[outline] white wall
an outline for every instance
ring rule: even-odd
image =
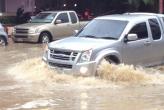
[[[35,4],[35,0],[6,0],[5,3],[6,7],[5,5],[6,9],[5,7],[6,11],[6,13],[15,13],[19,7],[23,6],[26,13],[27,12],[33,12],[34,10]]]

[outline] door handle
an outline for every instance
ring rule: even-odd
[[[150,46],[151,44],[151,42],[149,41],[147,41],[143,44],[146,46]]]

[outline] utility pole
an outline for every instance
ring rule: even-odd
[[[163,0],[159,0],[159,13],[163,13],[163,2],[164,4]]]

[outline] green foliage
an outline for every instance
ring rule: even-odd
[[[139,7],[140,3],[141,0],[128,0],[129,4],[130,4],[137,8]]]
[[[16,17],[14,16],[1,16],[0,19],[0,23],[5,24],[10,24],[11,25],[16,24]]]
[[[144,0],[142,1],[146,4],[151,4],[151,5],[155,3],[155,0]]]
[[[138,5],[142,2],[145,2],[143,3],[147,5],[150,4],[152,4],[150,5],[154,4],[155,0],[128,0],[129,3],[134,5]]]
[[[128,0],[128,3],[133,7],[134,11],[137,11],[141,9],[141,6],[143,8],[144,7],[149,7],[149,9],[146,11],[150,10],[148,11],[152,11],[153,8],[153,7],[157,7],[157,2],[159,1],[155,0]],[[142,11],[147,10],[146,9],[146,8],[143,10],[142,8]],[[151,6],[152,8],[150,8]]]

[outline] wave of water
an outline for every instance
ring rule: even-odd
[[[28,109],[34,109],[46,107],[50,107],[56,105],[54,100],[50,99],[46,100],[40,99],[41,100],[36,100],[28,102],[24,103],[26,104],[19,105],[15,105],[15,107],[11,108],[6,109],[8,110],[15,110]]]
[[[92,86],[97,87],[95,86],[101,87],[109,85],[112,86],[113,83],[122,84],[126,83],[127,84],[135,84],[133,83],[140,84],[163,84],[164,82],[164,75],[162,74],[163,70],[164,70],[162,66],[157,68],[148,68],[148,69],[140,67],[138,68],[131,65],[123,65],[125,64],[115,65],[109,64],[105,61],[102,63],[98,70],[98,77],[88,77],[76,76],[69,74],[63,74],[59,73],[55,70],[54,69],[50,69],[40,58],[32,58],[34,59],[29,59],[16,64],[16,65],[10,68],[8,72],[8,73],[12,75],[17,79],[24,81],[31,82],[43,82],[48,84],[52,83],[63,84],[81,85]]]

